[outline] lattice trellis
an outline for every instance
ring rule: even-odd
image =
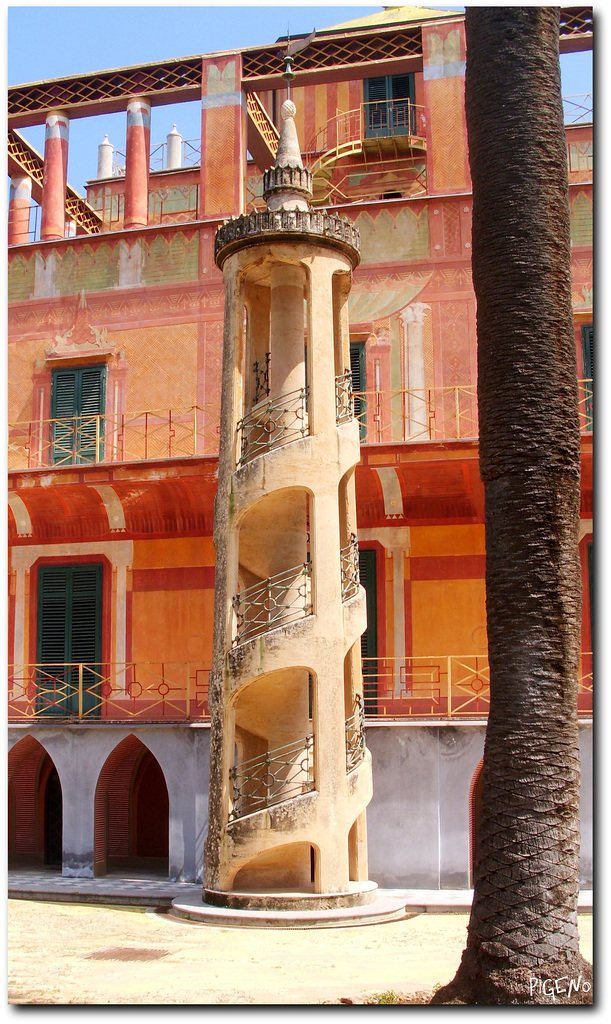
[[[70,77],[9,88],[8,105],[8,117],[47,110],[96,103],[111,99],[126,100],[132,95],[147,96],[151,94],[173,92],[195,86],[199,93],[201,85],[201,57],[193,57],[185,60],[171,61],[157,64],[114,69],[105,72],[77,77]]]
[[[311,44],[295,55],[293,61],[293,68],[296,73],[330,67],[346,66],[409,56],[421,56],[422,52],[421,29],[419,25],[402,31],[395,31],[388,35],[380,34],[326,39],[320,36]],[[243,58],[243,79],[257,78],[278,73],[283,50],[277,46],[244,53]]]
[[[593,31],[593,10],[591,6],[584,8],[565,8],[561,10],[560,21],[560,40],[569,38],[576,35],[591,35]]]

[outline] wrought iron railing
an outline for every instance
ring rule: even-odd
[[[351,534],[350,542],[340,550],[341,578],[341,590],[342,600],[346,601],[353,597],[358,592],[360,581],[357,538],[355,534]]]
[[[210,405],[174,410],[150,410],[134,414],[128,413],[26,421],[8,424],[8,470],[47,468],[56,465],[190,457],[219,454],[219,407]],[[361,442],[371,444],[474,438],[478,436],[476,384],[459,387],[411,390],[365,391],[351,393],[355,414],[360,424]],[[307,392],[302,389],[279,399],[262,404],[239,423],[242,439],[241,463],[308,433]],[[582,433],[593,430],[593,388],[591,379],[579,380],[579,413]],[[341,406],[337,396],[341,377],[336,379],[336,410]],[[342,385],[342,394],[347,396],[349,385]]]
[[[361,442],[371,444],[428,441],[438,441],[450,439],[477,439],[478,433],[477,384],[469,384],[455,387],[397,390],[355,391],[354,397],[356,416],[361,426]],[[593,402],[592,379],[578,381],[581,431],[592,431],[593,417]]]
[[[282,446],[308,434],[309,430],[307,410],[307,388],[302,388],[259,405],[238,422],[237,427],[241,441],[241,452],[239,464],[243,464],[259,455]]]
[[[234,646],[260,635],[278,626],[287,624],[312,614],[313,610],[311,588],[312,563],[306,562],[264,580],[238,593],[233,599],[233,607],[236,618]]]
[[[583,124],[591,124],[593,120],[593,94],[581,94],[564,97],[562,98],[564,114],[564,121],[565,125]]]
[[[198,167],[201,162],[201,139],[181,140],[181,167]],[[171,171],[178,168],[167,168],[167,142],[150,145],[149,171],[154,172],[166,169]],[[115,149],[113,153],[113,166],[112,173],[114,177],[125,177],[126,151]]]
[[[254,398],[255,404],[269,396],[270,390],[270,381],[269,377],[270,369],[270,352],[266,352],[264,358],[253,362],[253,372],[255,381]]]
[[[364,657],[362,661],[365,715],[369,718],[439,718],[484,717],[488,715],[490,696],[488,655],[417,656],[398,658]],[[580,655],[578,710],[580,715],[592,715],[593,690],[591,653],[585,652]]]
[[[218,455],[219,437],[219,416],[217,407],[194,406],[184,410],[151,410],[136,414],[107,414],[9,424],[8,436],[9,442],[8,469],[32,469],[79,463],[93,463],[188,457],[198,455]]]
[[[82,663],[8,665],[8,718],[9,722],[52,721],[58,723],[76,721],[96,721],[100,722],[205,720],[209,719],[208,690],[209,667],[199,661],[126,662],[97,665]],[[363,707],[366,719],[447,718],[486,718],[489,707],[489,675],[487,654],[462,656],[383,658],[363,657],[364,698]],[[591,651],[580,654],[578,712],[581,717],[591,717],[593,709],[593,657]]]
[[[277,152],[279,136],[278,130],[268,114],[257,93],[251,92],[246,93],[246,101],[248,113],[266,141],[271,152],[275,155]]]
[[[355,695],[353,713],[346,722],[346,769],[348,773],[361,762],[365,755],[366,747],[364,727],[364,709],[363,700],[360,694]]]
[[[304,738],[269,751],[262,755],[254,757],[239,763],[230,769],[230,779],[233,789],[233,804],[229,816],[232,820],[314,790],[314,773],[313,758],[314,740],[311,735]]]
[[[97,665],[82,663],[50,664],[29,664],[9,667],[8,686],[8,720],[13,721],[49,720],[58,721],[181,721],[208,718],[208,686],[209,668],[197,661],[183,662],[166,661],[162,662],[126,662]]]
[[[354,408],[352,386],[352,377],[350,369],[346,369],[343,374],[335,377],[336,424],[338,424],[349,421],[354,417]]]
[[[375,137],[383,138],[407,135],[423,139],[426,135],[426,125],[425,108],[412,103],[409,99],[362,103],[354,109],[336,114],[320,129],[307,145],[307,154],[313,157],[323,154],[316,163],[324,163],[352,152],[355,145],[361,145],[365,139]],[[311,170],[317,169],[315,164]]]

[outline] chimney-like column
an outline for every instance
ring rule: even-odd
[[[18,174],[11,176],[9,195],[8,226],[8,245],[26,244],[29,240],[29,225],[32,189],[31,179],[27,175]]]
[[[150,152],[150,126],[151,106],[142,99],[133,99],[128,103],[127,114],[124,228],[146,227],[148,221],[148,195]]]
[[[103,179],[112,177],[114,149],[108,138],[108,134],[105,134],[103,142],[98,147],[97,179]]]
[[[40,237],[43,241],[63,238],[65,233],[65,205],[67,178],[69,123],[69,119],[61,113],[53,112],[48,115],[46,120],[42,201]]]

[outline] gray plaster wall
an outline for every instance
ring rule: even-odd
[[[205,728],[157,725],[130,727],[106,724],[98,726],[36,727],[28,731],[40,742],[54,762],[62,788],[63,818],[63,841],[62,874],[68,877],[93,877],[94,827],[94,804],[96,787],[101,770],[113,749],[130,734],[135,735],[155,756],[163,772],[168,790],[169,804],[169,878],[178,881],[201,881],[203,876],[203,844],[207,826],[207,805],[209,766],[209,730]],[[11,728],[9,732],[9,749],[26,735],[23,729]]]
[[[433,888],[468,888],[471,884],[469,866],[469,796],[472,779],[484,751],[485,724],[429,725],[368,723],[365,739],[373,757],[373,798],[367,809],[369,877],[383,887]],[[582,888],[592,888],[593,817],[592,781],[592,725],[584,723],[579,725],[582,768],[580,817],[581,821],[580,881]]]
[[[483,754],[485,724],[438,725],[369,723],[366,728],[367,743],[373,757],[373,798],[367,810],[369,861],[369,876],[382,887],[433,888],[465,888],[469,886],[469,795],[472,777]],[[100,726],[9,728],[9,748],[31,731],[54,760],[63,789],[63,875],[77,877],[93,876],[94,797],[99,774],[110,752],[132,732],[151,750],[163,770],[168,788],[170,815],[170,879],[201,882],[203,875],[203,848],[207,829],[209,769],[209,728],[201,727],[153,725],[134,728],[105,724]],[[582,768],[581,795],[581,884],[584,889],[592,886],[593,824],[593,736],[591,724],[580,724]]]
[[[373,760],[373,798],[367,810],[369,865],[369,877],[383,887],[437,888],[466,888],[469,883],[469,792],[472,776],[483,753],[484,726],[372,725],[367,726],[366,738]]]

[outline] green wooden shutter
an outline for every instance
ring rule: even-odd
[[[350,367],[353,392],[366,392],[366,369],[365,346],[365,342],[354,342],[350,344]],[[366,420],[366,400],[357,396],[354,399],[354,411],[355,417],[360,421],[360,437],[361,441],[366,440],[367,429]]]
[[[387,90],[388,86],[388,76],[384,76],[364,80],[365,114],[365,138],[386,137],[388,134],[388,105],[387,101],[389,98]]]
[[[414,105],[415,101],[415,78],[413,74],[383,76],[364,80],[365,116],[365,137],[370,138],[414,134],[416,130]]]
[[[415,80],[413,74],[391,76],[388,88],[389,95],[392,101],[390,123],[393,135],[415,134],[416,128],[414,104],[415,100]]]
[[[38,634],[37,643],[38,683],[37,712],[46,716],[61,716],[77,714],[79,709],[79,670],[73,663],[82,663],[83,695],[82,709],[91,717],[94,710],[99,711],[99,676],[101,655],[102,577],[102,565],[41,566],[38,575]]]
[[[51,399],[52,435],[52,460],[54,465],[98,461],[103,457],[99,440],[103,434],[101,417],[105,407],[106,365],[88,367],[56,369],[52,373]]]
[[[60,369],[52,371],[51,401],[52,435],[52,464],[72,463],[74,459],[75,433],[75,417],[77,412],[78,394],[78,371],[74,369]]]
[[[94,367],[84,367],[81,371],[80,389],[79,428],[79,440],[77,462],[94,462],[99,461],[104,457],[101,448],[101,439],[103,435],[101,415],[103,414],[105,405],[105,390],[106,366],[96,366]]]
[[[377,715],[377,679],[378,671],[377,660],[378,647],[377,638],[377,574],[376,553],[375,549],[359,550],[359,571],[360,581],[366,593],[367,627],[361,637],[361,656],[363,660],[363,674],[365,705],[366,714]]]

